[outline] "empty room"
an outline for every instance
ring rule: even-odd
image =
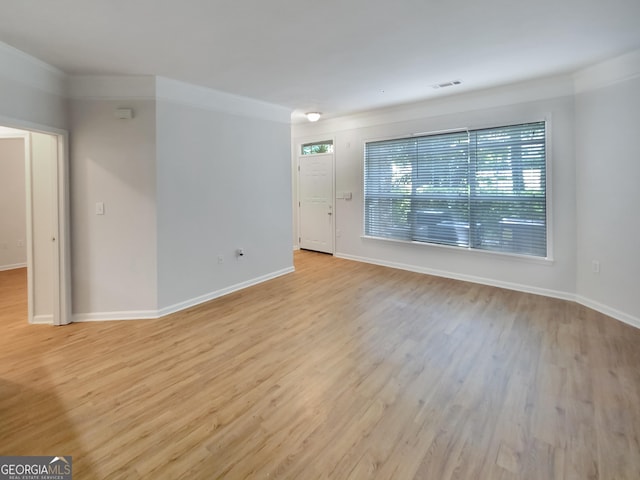
[[[536,3],[415,0],[289,1],[6,1],[0,4],[0,479],[175,479],[638,480],[640,472],[640,169],[640,1],[544,0]]]

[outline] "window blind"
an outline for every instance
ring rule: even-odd
[[[547,256],[545,122],[532,123],[367,143],[365,147],[364,185],[365,189],[365,235],[375,237],[430,243],[543,257]]]

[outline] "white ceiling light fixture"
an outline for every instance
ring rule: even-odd
[[[316,122],[320,119],[321,115],[321,113],[319,112],[309,112],[305,114],[307,118],[310,122]]]

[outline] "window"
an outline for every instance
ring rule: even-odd
[[[524,124],[366,143],[364,180],[365,196],[365,236],[437,244],[542,257],[547,257],[546,184],[546,147],[545,122]]]
[[[332,140],[303,144],[301,147],[301,154],[306,155],[324,153],[333,153],[334,149]]]

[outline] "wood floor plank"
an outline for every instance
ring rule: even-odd
[[[76,478],[304,479],[447,480],[451,479],[530,480],[639,479],[640,470],[640,331],[570,302],[344,260],[302,250],[295,254],[296,272],[157,320],[76,324],[63,327],[27,325],[25,269],[0,273],[0,455],[73,455]]]

